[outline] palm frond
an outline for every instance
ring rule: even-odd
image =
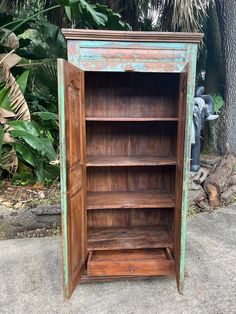
[[[0,63],[3,69],[4,80],[4,84],[3,89],[7,90],[7,94],[5,98],[9,104],[7,108],[3,108],[12,111],[15,115],[16,119],[21,119],[26,121],[30,121],[30,114],[28,106],[23,94],[25,90],[29,72],[26,71],[19,77],[18,82],[9,70],[18,63],[22,59],[14,53],[9,53],[7,54],[0,54]],[[3,107],[2,104],[1,102],[1,107]]]
[[[185,32],[197,31],[201,29],[201,21],[202,17],[206,15],[208,6],[209,6],[210,0],[177,0],[179,1],[173,0],[165,0],[165,6],[170,8],[172,12],[171,22],[171,26],[173,31],[187,31]]]
[[[34,76],[34,88],[33,93],[40,98],[45,100],[45,102],[53,104],[57,104],[57,71],[56,62],[52,61],[49,61],[37,66],[32,69],[32,73]]]

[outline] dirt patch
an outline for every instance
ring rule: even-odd
[[[28,186],[18,186],[12,185],[9,181],[5,181],[1,183],[0,192],[0,204],[5,207],[12,211],[16,211],[20,208],[24,207],[28,208],[32,208],[41,205],[49,205],[60,204],[60,184],[58,183],[46,188],[40,185]]]

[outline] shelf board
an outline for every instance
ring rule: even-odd
[[[140,226],[114,227],[94,227],[88,229],[88,250],[92,251],[97,250],[110,250],[133,249],[143,249],[173,247],[173,240],[166,226],[155,225],[153,226]]]
[[[96,156],[92,157],[88,156],[87,159],[87,167],[99,167],[120,166],[153,166],[172,165],[176,165],[176,157],[170,157],[148,156]]]
[[[86,121],[178,121],[178,117],[86,117]]]
[[[87,203],[87,210],[102,209],[109,209],[130,208],[171,208],[175,207],[175,200],[174,195],[166,192],[154,191],[141,191],[137,192],[88,192]]]

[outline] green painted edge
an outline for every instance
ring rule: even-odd
[[[180,283],[179,292],[183,293],[184,286],[185,272],[185,262],[186,240],[187,213],[188,207],[188,193],[190,164],[191,142],[191,132],[192,128],[191,126],[192,122],[193,110],[193,104],[195,85],[196,68],[197,52],[197,44],[189,44],[187,49],[189,60],[189,65],[187,93],[187,122],[185,132],[185,144],[184,163],[183,186],[182,204],[181,227],[181,243],[180,266]]]
[[[62,233],[63,241],[63,268],[64,274],[63,279],[64,277],[65,297],[68,297],[69,285],[68,259],[68,249],[67,226],[67,202],[66,171],[66,143],[65,134],[66,136],[65,129],[65,105],[64,101],[65,93],[64,68],[64,59],[57,59],[58,75],[58,99],[59,109],[60,131],[60,174],[61,174],[60,178],[61,186],[61,204],[62,212],[61,210],[63,229],[63,235]]]

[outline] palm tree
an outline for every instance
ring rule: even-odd
[[[206,14],[206,10],[210,0],[147,0],[103,0],[98,2],[107,5],[116,12],[120,13],[124,20],[130,24],[134,30],[140,30],[144,19],[151,18],[157,25],[160,30],[179,31],[197,31],[201,26],[201,18]],[[48,21],[54,23],[60,27],[67,26],[68,21],[66,21],[63,8],[57,8],[57,9],[47,13]],[[11,0],[13,1],[1,0],[7,4],[8,11],[15,12],[27,8],[27,11],[32,8],[32,1],[28,0]],[[38,0],[34,2],[34,9],[46,9],[59,3],[57,0]],[[97,0],[91,0],[90,3],[97,3]]]
[[[126,20],[133,28],[133,30],[140,30],[142,22],[142,18],[147,17],[152,11],[153,22],[158,23],[159,30],[180,31],[195,31],[200,29],[201,25],[201,21],[202,17],[206,14],[206,10],[210,0],[148,0],[150,1],[142,0],[119,0],[115,1],[111,0],[106,0],[108,1],[103,1],[107,4],[114,10],[120,13],[124,20]]]

